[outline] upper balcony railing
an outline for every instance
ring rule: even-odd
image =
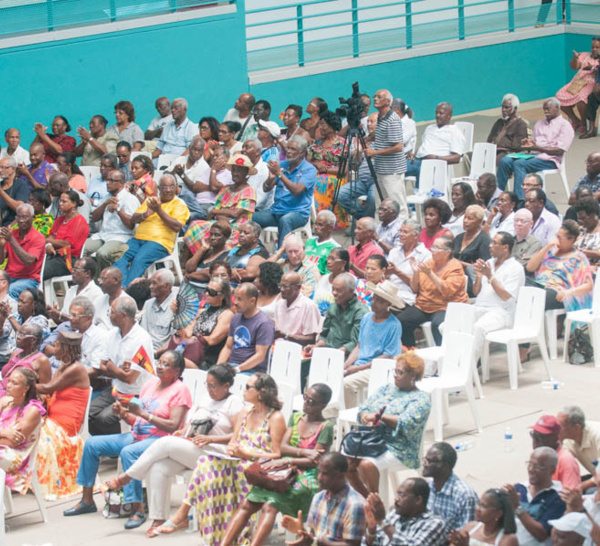
[[[529,27],[583,23],[600,24],[600,5],[564,1],[564,15],[561,0],[541,6],[539,0],[315,0],[288,2],[282,0],[276,5],[269,0],[246,0],[246,19],[249,72],[287,67],[302,67],[311,62],[362,57],[370,54],[396,49],[410,49],[419,45],[457,41],[492,33],[505,34]]]
[[[0,0],[0,38],[4,38],[52,31],[89,25],[108,23],[144,17],[190,11],[212,6],[234,4],[237,0]]]

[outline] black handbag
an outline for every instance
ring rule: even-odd
[[[382,425],[372,426],[368,425],[353,426],[350,432],[345,435],[342,441],[342,453],[347,456],[359,458],[367,457],[372,458],[380,457],[387,449],[387,445],[384,438],[384,430]]]

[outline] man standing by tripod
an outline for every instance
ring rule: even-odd
[[[408,211],[404,178],[407,167],[405,155],[403,149],[403,142],[402,123],[400,118],[391,107],[393,98],[389,90],[378,90],[374,96],[374,105],[379,114],[374,136],[369,135],[367,139],[369,145],[364,152],[366,157],[372,158],[375,172],[384,199],[388,198],[397,201],[400,205],[400,212],[399,217],[404,219],[408,218]],[[382,200],[377,190],[375,194],[377,209]]]

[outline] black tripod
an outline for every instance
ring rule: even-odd
[[[357,190],[358,170],[360,165],[359,154],[359,149],[365,150],[367,148],[364,131],[359,120],[356,121],[348,119],[350,127],[348,131],[342,152],[332,201],[332,211],[338,201],[340,191],[345,172],[348,171],[348,180],[347,184],[350,184],[350,200],[352,204],[352,209],[346,211],[352,216],[351,227],[351,240],[354,245],[354,232],[356,224],[357,196]],[[378,182],[371,158],[365,155],[364,158],[366,160],[377,191],[381,200],[385,199],[384,198]]]

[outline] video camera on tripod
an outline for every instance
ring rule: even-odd
[[[350,128],[358,129],[360,126],[361,118],[363,117],[364,107],[359,89],[359,82],[353,82],[352,87],[353,91],[352,96],[346,99],[340,96],[339,101],[341,106],[334,111],[336,115],[341,118],[346,118]]]

